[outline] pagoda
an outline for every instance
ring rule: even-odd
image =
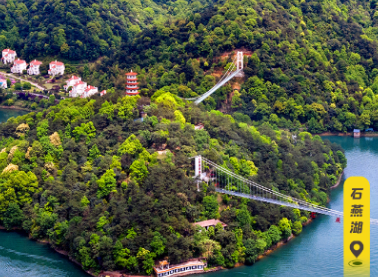
[[[139,94],[137,78],[137,73],[132,71],[128,73],[126,73],[127,78],[126,89],[126,95],[132,96],[137,95]]]

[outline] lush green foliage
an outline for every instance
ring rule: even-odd
[[[203,183],[199,192],[193,178],[193,166],[189,157],[200,154],[224,167],[277,191],[318,204],[326,204],[329,187],[334,184],[346,161],[341,147],[302,132],[295,141],[288,131],[274,131],[268,123],[256,128],[217,111],[207,112],[195,106],[178,103],[173,99],[150,104],[146,98],[124,97],[116,93],[110,93],[105,96],[92,99],[67,99],[39,113],[32,113],[11,119],[0,125],[0,201],[0,221],[7,229],[22,228],[34,239],[49,239],[53,247],[65,250],[87,269],[125,269],[129,272],[138,272],[150,274],[155,260],[168,256],[172,264],[197,256],[206,257],[210,264],[231,267],[238,262],[253,263],[259,254],[280,240],[301,232],[302,224],[308,217],[308,212],[216,194],[213,186]],[[221,225],[199,232],[192,223],[216,217],[228,225],[224,230]],[[143,106],[148,115],[143,121],[139,120],[139,111]],[[195,130],[193,125],[201,122],[206,127],[202,130]],[[167,151],[159,156],[155,149],[165,146]],[[122,103],[129,103],[127,114],[122,111]],[[105,104],[108,108],[106,113],[102,113]]]

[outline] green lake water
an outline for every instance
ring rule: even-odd
[[[0,123],[5,122],[10,118],[13,117],[15,117],[26,114],[28,112],[20,110],[5,109],[1,109],[0,107]]]
[[[229,276],[242,277],[246,276],[277,277],[334,277],[343,276],[343,222],[339,223],[335,222],[336,218],[327,216],[320,215],[309,225],[304,228],[302,234],[287,244],[275,251],[252,266],[244,266],[237,268],[208,274],[196,275],[199,277],[224,277]],[[353,176],[363,176],[369,180],[371,188],[371,218],[378,218],[378,201],[374,201],[378,196],[378,138],[369,138],[363,137],[359,138],[345,137],[322,137],[340,144],[345,149],[348,162],[342,181],[339,187],[332,191],[331,196],[330,208],[341,211],[343,210],[343,184],[346,178]],[[371,226],[371,276],[378,276],[378,226]]]
[[[243,266],[238,268],[206,274],[193,275],[199,277],[260,276],[266,277],[321,276],[343,276],[343,224],[335,222],[335,218],[320,215],[316,220],[304,229],[301,235],[252,266]],[[56,276],[68,276],[83,277],[88,275],[65,257],[51,250],[49,246],[40,244],[30,240],[26,236],[13,232],[0,231],[0,277],[11,276],[39,277]],[[346,151],[348,163],[341,185],[336,189],[332,191],[331,197],[330,208],[342,211],[343,205],[343,193],[342,186],[345,178],[352,176],[364,176],[369,180],[371,187],[371,214],[372,218],[378,218],[378,201],[373,200],[378,197],[378,170],[378,138],[365,138],[355,139],[351,137],[325,137],[340,144]],[[378,276],[378,227],[371,226],[371,276]],[[6,120],[9,114],[3,115],[4,111],[0,110],[0,120]]]

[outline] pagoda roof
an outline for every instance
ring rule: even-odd
[[[125,75],[130,76],[136,76],[137,74],[135,71],[134,73],[131,69],[131,72],[125,74]]]

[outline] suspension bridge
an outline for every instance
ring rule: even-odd
[[[229,170],[201,156],[194,157],[195,167],[195,178],[200,182],[197,182],[197,187],[199,191],[199,184],[201,181],[214,184],[215,188],[217,192],[234,196],[246,198],[258,201],[280,205],[289,207],[330,216],[343,217],[343,212],[338,211],[314,204],[301,199],[297,199],[273,190],[258,184],[241,176],[236,174]],[[371,219],[370,221],[371,225],[378,225],[378,219]]]
[[[197,105],[203,101],[205,99],[211,95],[217,90],[224,85],[233,78],[236,77],[241,76],[243,69],[243,52],[237,52],[237,54],[232,63],[229,67],[225,74],[224,74],[218,82],[218,83],[214,85],[211,89],[202,95],[197,97],[191,98],[183,98],[184,100],[193,101]]]

